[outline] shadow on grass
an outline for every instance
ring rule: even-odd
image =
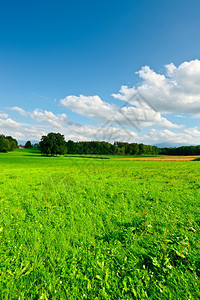
[[[40,154],[28,154],[26,155],[24,154],[24,155],[22,155],[23,157],[48,157],[48,156],[45,156]],[[50,157],[50,156],[49,156]]]
[[[97,159],[111,159],[107,157],[92,156],[82,155],[68,155],[64,157],[82,158],[86,158]]]
[[[21,156],[26,157],[36,157],[40,158],[38,157],[53,158],[57,158],[61,157],[68,158],[81,158],[96,159],[111,159],[107,157],[88,156],[70,155],[67,156],[63,155],[65,156],[61,155],[56,155],[50,156],[52,155],[46,155],[39,153],[35,154],[37,153],[32,153],[34,154],[24,154]]]

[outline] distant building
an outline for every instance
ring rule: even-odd
[[[24,146],[20,144],[18,147],[20,149],[24,149]]]

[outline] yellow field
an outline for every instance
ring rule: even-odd
[[[142,161],[192,161],[197,157],[199,156],[163,156],[161,157],[139,157],[131,158],[127,158],[115,159],[118,160],[129,160],[133,161],[131,160]]]

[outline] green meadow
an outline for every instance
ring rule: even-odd
[[[4,154],[0,152],[0,276],[0,299],[74,299],[195,299],[200,299],[200,165],[198,161],[185,162],[149,161],[116,161],[109,157],[68,157],[42,157],[38,151],[19,150]]]

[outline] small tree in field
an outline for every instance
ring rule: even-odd
[[[59,155],[57,154],[61,155],[67,153],[67,149],[66,144],[64,137],[64,135],[62,135],[59,133],[54,133],[50,132],[47,136],[42,136],[41,140],[39,144],[39,147],[42,153],[46,155],[52,155],[50,156]]]
[[[24,147],[25,148],[32,148],[33,147],[30,141],[27,141]]]

